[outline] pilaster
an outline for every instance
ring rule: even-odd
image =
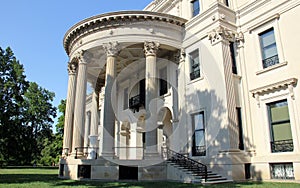
[[[222,58],[224,75],[226,92],[226,99],[228,119],[228,128],[227,126],[229,133],[229,150],[234,149],[238,149],[238,142],[239,144],[238,135],[237,115],[236,108],[237,107],[236,102],[234,88],[234,83],[232,71],[232,62],[230,52],[229,42],[231,41],[235,41],[236,39],[237,33],[224,27],[220,26],[211,32],[210,32],[208,36],[210,41],[211,41],[212,45],[222,50]]]

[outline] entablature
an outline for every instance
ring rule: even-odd
[[[128,25],[128,26],[132,26],[136,23],[153,22],[152,26],[153,25],[157,25],[157,23],[164,23],[164,27],[165,25],[181,27],[185,24],[186,20],[182,18],[166,14],[154,12],[144,11],[122,11],[118,12],[113,12],[99,15],[88,18],[76,24],[68,30],[64,37],[64,47],[68,55],[69,55],[73,44],[81,38],[88,35],[104,30],[108,30],[110,29]]]

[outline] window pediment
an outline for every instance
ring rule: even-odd
[[[294,99],[294,94],[293,89],[296,85],[297,83],[297,79],[295,78],[292,78],[288,79],[274,83],[264,86],[251,90],[250,91],[252,94],[254,98],[256,98],[258,104],[259,106],[259,96],[263,95],[270,92],[277,90],[288,89],[289,91],[289,93],[292,99]]]

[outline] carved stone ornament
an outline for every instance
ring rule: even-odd
[[[71,74],[76,74],[77,69],[78,65],[78,63],[74,61],[73,61],[69,63],[68,64],[68,73]]]
[[[144,42],[144,52],[146,56],[156,56],[157,51],[160,45],[160,43],[156,42],[151,42],[148,41]]]
[[[175,56],[175,61],[180,63],[185,61],[186,53],[185,54],[185,49],[184,48],[180,48],[182,49],[178,50]]]
[[[110,43],[105,43],[104,42],[103,47],[108,57],[109,56],[117,56],[119,54],[120,50],[120,46],[118,42],[108,42]]]
[[[220,26],[217,28],[212,30],[208,35],[209,41],[210,39],[211,43],[215,43],[221,40],[235,41],[236,39],[237,33],[235,31],[229,30],[229,29],[222,26]]]

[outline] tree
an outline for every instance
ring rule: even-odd
[[[51,138],[51,140],[47,138],[44,140],[44,147],[42,151],[41,152],[41,158],[39,162],[40,164],[45,165],[52,165],[53,163],[56,164],[59,162],[61,152],[62,152],[63,141],[64,123],[65,112],[66,104],[66,100],[61,100],[60,105],[59,103],[58,109],[60,113],[60,116],[58,117],[58,121],[56,125],[56,134],[53,134]]]
[[[16,59],[11,49],[8,47],[5,51],[0,47],[0,159],[0,163],[5,165],[10,164],[14,164],[18,163],[18,159],[22,156],[22,152],[24,148],[22,141],[25,133],[22,126],[23,118],[22,112],[24,111],[22,106],[24,94],[28,87],[28,83],[25,79],[24,69],[22,65]]]
[[[24,120],[26,126],[32,134],[30,134],[29,140],[32,140],[30,147],[32,155],[31,160],[35,164],[39,159],[40,154],[43,148],[45,147],[44,142],[45,138],[51,138],[52,134],[52,123],[54,122],[52,118],[56,118],[56,108],[52,104],[55,94],[39,86],[34,82],[30,82],[29,86],[27,90],[24,95],[24,100],[23,104],[24,110],[24,116],[25,122]]]

